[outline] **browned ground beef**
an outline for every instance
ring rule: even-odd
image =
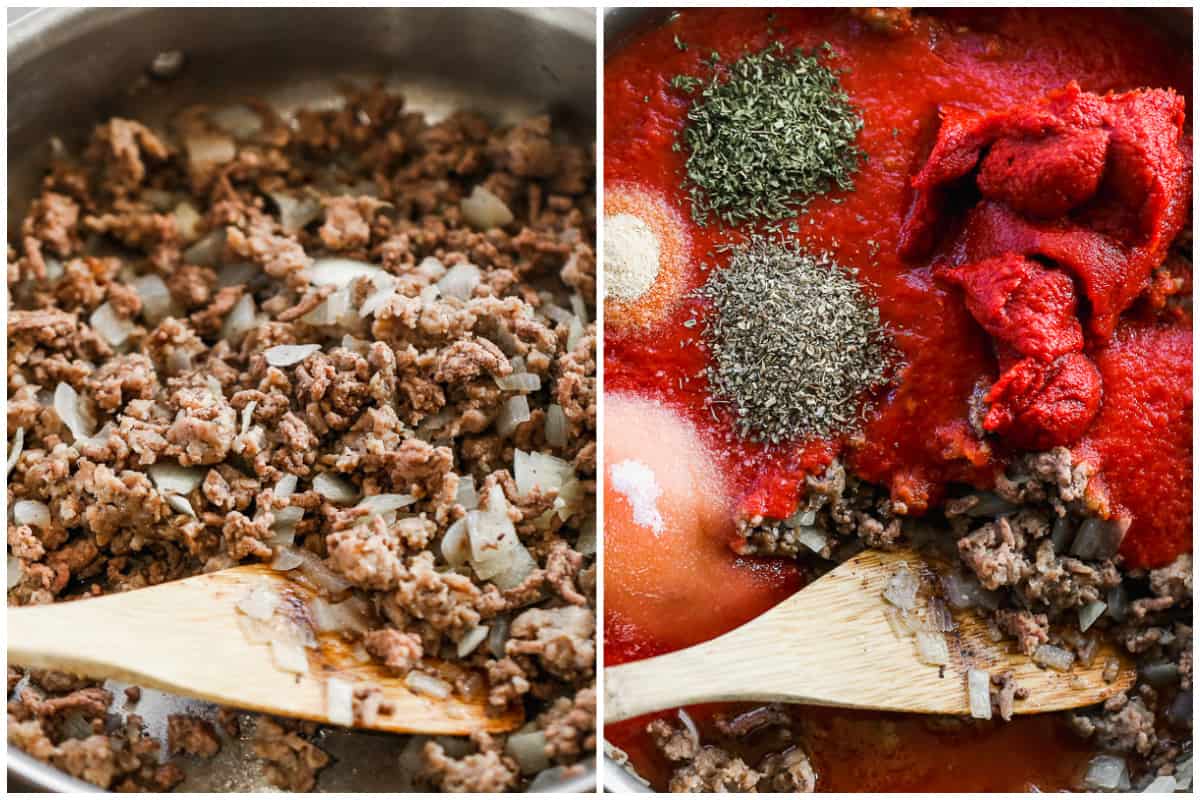
[[[10,605],[54,602],[137,588],[245,562],[269,562],[291,542],[345,577],[376,620],[365,650],[399,674],[422,668],[422,657],[454,657],[458,641],[481,624],[493,633],[461,661],[479,674],[456,689],[485,692],[497,708],[518,702],[545,737],[547,756],[557,766],[587,760],[595,747],[595,575],[592,554],[576,544],[595,507],[596,354],[594,326],[573,313],[595,309],[594,157],[538,116],[506,129],[464,111],[433,125],[396,95],[376,89],[350,92],[338,111],[301,110],[288,120],[256,104],[261,127],[234,140],[204,108],[185,109],[163,130],[116,117],[97,126],[80,148],[59,150],[8,254],[8,424],[10,453],[20,437],[23,449],[9,473],[8,502],[33,501],[37,519],[9,524]],[[9,741],[104,788],[164,790],[183,779],[130,713],[114,732],[103,716],[122,713],[105,690],[67,676],[35,672],[25,687],[10,668]],[[532,566],[516,585],[498,586],[444,560],[440,539],[469,510],[458,502],[461,482],[470,480],[485,509],[490,487],[499,487]],[[452,758],[427,743],[425,786],[474,791],[520,789],[530,780],[505,752],[505,737],[487,737]],[[311,790],[329,757],[312,742],[314,727],[261,718],[254,746],[276,785],[296,791]],[[513,474],[517,450],[554,456],[574,470],[573,492],[519,491]],[[373,517],[322,496],[313,486],[320,472],[339,476],[361,495],[412,494],[417,501],[400,513]],[[195,718],[175,717],[170,723],[169,751],[210,756],[221,746],[216,728]],[[462,203],[479,186],[491,193],[513,219],[487,229]],[[163,464],[192,468],[198,484],[183,496],[166,496],[150,472]],[[332,256],[375,265],[383,277],[316,280]],[[290,365],[268,364],[270,348],[301,343],[320,347]],[[524,394],[529,420],[503,428],[502,409]],[[90,720],[91,738],[70,736],[58,720],[67,712]],[[59,416],[54,393],[79,396],[80,423]],[[518,372],[537,377],[538,389],[504,387],[497,381]],[[467,273],[467,282],[437,285],[449,270]],[[378,712],[366,692],[357,699],[360,715]],[[219,717],[227,736],[239,732],[234,714]],[[562,436],[548,437],[551,414],[561,414]],[[286,475],[298,479],[290,498],[277,488]]]
[[[991,617],[997,636],[1010,638],[1021,651],[1029,654],[1048,643],[1069,650],[1082,662],[1091,662],[1101,636],[1113,640],[1137,660],[1140,675],[1134,688],[1096,707],[1065,713],[1073,729],[1103,752],[1127,757],[1133,786],[1146,785],[1155,775],[1173,775],[1182,759],[1190,759],[1192,716],[1192,556],[1188,552],[1166,567],[1149,571],[1126,569],[1117,551],[1127,523],[1103,517],[1105,502],[1087,492],[1092,470],[1087,463],[1075,462],[1066,448],[1022,456],[997,480],[994,492],[970,492],[947,502],[943,513],[917,521],[892,504],[884,489],[858,481],[835,462],[822,477],[808,479],[804,503],[796,516],[788,520],[746,519],[739,526],[742,552],[795,556],[814,578],[865,548],[909,543],[959,561],[956,580],[974,588]],[[993,675],[992,702],[999,716],[1007,720],[1025,691],[1003,675]],[[699,769],[677,771],[672,789],[706,785],[715,790],[722,784],[714,755]],[[721,733],[736,740],[753,735],[755,718],[770,719],[769,706],[743,713],[745,720],[719,723]],[[1079,609],[1096,601],[1106,603],[1106,611],[1085,634],[1079,630]],[[681,753],[679,742],[660,730],[651,730],[666,755]],[[820,538],[800,538],[804,532],[816,532]]]

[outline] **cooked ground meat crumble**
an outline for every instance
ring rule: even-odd
[[[138,588],[242,563],[271,562],[292,547],[349,583],[374,624],[360,642],[367,655],[399,675],[422,669],[422,657],[450,658],[472,669],[453,690],[484,694],[496,709],[522,703],[546,767],[569,773],[595,750],[595,351],[594,156],[537,117],[505,129],[464,111],[432,124],[393,93],[372,89],[350,92],[338,111],[301,110],[287,119],[261,103],[230,109],[188,108],[163,131],[121,117],[105,121],[75,153],[57,142],[52,164],[8,254],[9,605],[49,603]],[[9,742],[75,776],[107,789],[162,791],[180,784],[189,760],[209,758],[240,731],[237,715],[222,709],[216,724],[183,714],[170,717],[165,754],[130,708],[141,698],[135,687],[118,703],[103,686],[60,674],[9,669]],[[419,749],[418,785],[450,792],[524,789],[537,773],[509,752],[506,736],[477,736],[451,754],[442,740],[397,736],[396,751]],[[314,743],[314,724],[260,717],[252,741],[271,782],[290,791],[311,791],[331,757]],[[520,572],[479,578],[470,562],[447,560],[446,534],[473,510],[506,514],[529,558]],[[517,462],[524,457],[550,456],[563,479],[529,488]],[[386,514],[355,506],[355,499],[409,494],[414,502]],[[361,686],[354,699],[358,719],[380,712],[377,693]],[[469,635],[475,644],[459,659],[457,650]]]
[[[787,520],[746,519],[739,524],[741,552],[797,557],[812,580],[866,548],[912,545],[958,566],[941,577],[949,603],[964,599],[991,618],[995,639],[1009,639],[1027,655],[1046,643],[1062,649],[1083,664],[1093,661],[1100,637],[1110,638],[1138,662],[1137,684],[1099,706],[1063,713],[1074,731],[1094,744],[1098,752],[1127,758],[1131,786],[1144,786],[1157,776],[1190,775],[1192,718],[1192,555],[1187,552],[1160,570],[1125,569],[1117,550],[1128,523],[1109,517],[1104,498],[1088,491],[1091,468],[1064,448],[1023,456],[998,478],[993,492],[972,492],[948,501],[942,514],[913,519],[892,504],[885,489],[858,480],[836,461],[822,476],[809,478],[801,510]],[[663,757],[678,765],[669,784],[671,791],[813,791],[817,780],[803,749],[803,733],[791,717],[776,706],[762,706],[716,723],[717,742],[701,742],[694,731],[657,718],[646,729]],[[1006,721],[1028,693],[1007,674],[991,675],[990,697],[995,715]],[[762,753],[762,731],[774,728],[779,739],[754,769],[736,754],[748,743]],[[1103,602],[1103,611],[1086,626],[1080,624],[1084,607]],[[975,720],[929,718],[928,725],[974,724]],[[1109,674],[1115,679],[1118,667],[1114,660]]]

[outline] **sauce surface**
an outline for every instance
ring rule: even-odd
[[[729,515],[760,513],[779,518],[791,512],[800,482],[840,455],[856,475],[891,487],[892,496],[915,512],[939,503],[949,482],[986,487],[1011,454],[973,435],[966,420],[971,393],[996,381],[997,364],[989,338],[968,313],[960,291],[935,279],[928,264],[903,262],[897,254],[898,234],[909,199],[908,181],[929,151],[942,103],[989,111],[1031,101],[1074,80],[1093,93],[1172,86],[1191,101],[1191,57],[1125,12],[1110,10],[1002,9],[918,14],[912,33],[894,39],[869,31],[842,10],[818,9],[688,10],[636,30],[608,56],[605,72],[605,182],[650,188],[676,207],[687,226],[691,264],[681,279],[691,291],[728,260],[715,247],[737,236],[717,223],[702,227],[692,222],[682,180],[685,154],[671,149],[686,117],[688,98],[669,87],[674,74],[704,75],[700,62],[715,50],[725,62],[776,41],[809,49],[829,41],[845,88],[865,120],[858,144],[870,155],[855,178],[856,190],[814,198],[796,219],[797,239],[856,269],[875,298],[907,366],[889,391],[872,400],[861,435],[848,442],[801,442],[770,448],[736,438],[728,410],[708,404],[702,304],[688,298],[650,332],[606,330],[605,391],[652,400],[690,422],[723,476],[730,501]],[[1191,544],[1191,313],[1157,325],[1125,318],[1110,343],[1093,354],[1104,376],[1106,395],[1099,415],[1075,451],[1094,459],[1115,508],[1135,518],[1122,552],[1135,563],[1162,564]],[[1070,785],[1087,753],[1051,719],[1025,719],[968,734],[924,734],[921,721],[806,709],[797,711],[811,725],[838,733],[813,740],[823,791],[1056,789]],[[763,591],[763,609],[800,586],[797,576],[712,548],[706,557],[723,563],[721,592]],[[605,614],[606,662],[613,664],[678,648],[682,643],[653,636],[636,615]],[[666,777],[649,753],[642,720],[608,729],[608,737],[660,780]],[[673,620],[675,629],[713,634],[709,606],[697,605]],[[891,724],[910,742],[892,762],[878,753],[876,737]]]

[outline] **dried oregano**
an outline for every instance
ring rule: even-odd
[[[694,96],[686,127],[674,147],[688,151],[685,186],[691,197],[693,218],[703,225],[713,213],[730,225],[753,219],[777,220],[792,215],[811,197],[835,189],[853,189],[852,176],[865,156],[855,143],[863,121],[840,85],[837,74],[814,53],[799,49],[789,54],[778,41],[759,53],[748,54],[728,65],[722,65],[715,52],[705,63],[710,74],[706,79],[685,75],[674,76],[671,83],[676,90]],[[825,45],[824,54],[828,56],[832,49]]]
[[[850,430],[859,419],[865,393],[884,384],[894,361],[892,344],[882,325],[878,309],[851,272],[824,255],[812,254],[798,244],[754,236],[745,244],[734,247],[728,267],[715,271],[697,294],[713,303],[704,334],[712,356],[708,377],[714,402],[731,404],[741,436],[772,443],[811,436],[826,437]]]

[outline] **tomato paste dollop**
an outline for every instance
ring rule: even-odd
[[[985,396],[983,428],[1024,449],[1045,449],[1079,441],[1100,410],[1103,392],[1101,373],[1086,352],[1086,344],[1101,346],[1110,339],[1120,316],[1149,285],[1152,271],[1161,264],[1184,223],[1190,197],[1190,149],[1184,135],[1185,100],[1170,89],[1141,90],[1100,96],[1072,84],[1035,102],[988,114],[950,106],[941,110],[941,126],[927,161],[912,179],[913,199],[899,234],[900,255],[912,259],[926,257],[938,247],[935,232],[949,229],[954,232],[935,260],[935,276],[962,289],[968,311],[992,338],[1001,375]],[[950,197],[967,198],[970,209],[961,221],[946,220]]]

